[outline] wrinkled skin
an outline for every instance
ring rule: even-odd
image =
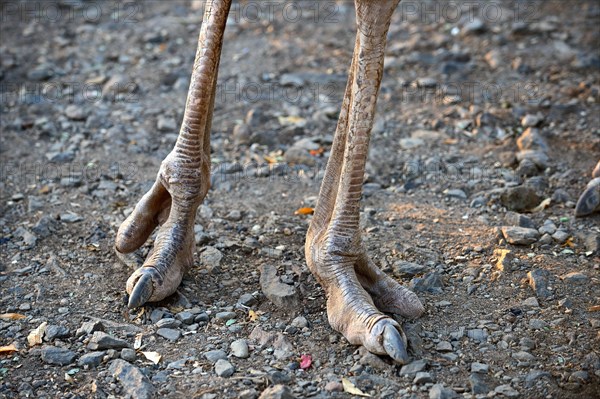
[[[359,227],[359,206],[370,137],[382,75],[386,37],[393,12],[400,0],[384,1],[356,0],[357,32],[353,58],[332,149],[313,218],[306,237],[305,252],[309,269],[326,292],[328,320],[333,328],[343,334],[351,344],[363,345],[372,353],[388,355],[401,364],[408,362],[406,337],[397,321],[385,313],[392,313],[409,318],[418,318],[425,310],[416,295],[378,269],[365,251]],[[153,186],[138,203],[132,213],[119,228],[115,249],[120,258],[130,265],[129,255],[143,244],[155,229],[159,229],[153,248],[144,263],[128,278],[129,307],[133,308],[165,298],[175,292],[193,261],[194,245],[193,228],[197,209],[208,191],[210,175],[210,132],[222,41],[231,0],[216,0],[207,6],[201,29],[183,121],[175,147],[162,163]],[[586,199],[582,209],[586,211],[593,203]]]

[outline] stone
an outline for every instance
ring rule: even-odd
[[[427,88],[431,88],[436,87],[438,83],[437,80],[431,77],[419,77],[416,82],[418,87]]]
[[[535,224],[531,218],[525,215],[515,212],[507,212],[504,219],[507,225],[523,227],[528,228],[535,228]],[[539,232],[544,234],[541,231]]]
[[[230,347],[232,355],[238,358],[244,358],[244,359],[249,357],[249,349],[247,341],[244,339],[240,339],[233,341],[230,345]]]
[[[537,114],[535,115],[531,114],[527,114],[522,118],[521,123],[521,125],[526,128],[528,128],[524,133],[523,131],[523,135],[529,130],[538,125],[543,121],[543,117],[541,115]],[[519,141],[516,142],[519,143]]]
[[[552,295],[548,288],[548,283],[549,273],[547,270],[539,269],[532,269],[527,275],[529,284],[535,292],[537,297],[541,299],[547,299]]]
[[[77,121],[85,121],[87,118],[87,114],[82,107],[74,104],[70,104],[72,105],[68,105],[65,109],[65,114],[69,119]]]
[[[585,283],[589,281],[589,277],[586,275],[580,272],[571,272],[561,276],[561,278],[564,282],[572,284],[578,284]],[[47,330],[46,329],[46,334],[48,334]]]
[[[282,360],[287,359],[294,355],[294,350],[293,346],[289,340],[288,340],[284,334],[278,333],[273,343],[274,350],[273,354],[277,360]]]
[[[415,360],[412,362],[403,366],[402,367],[400,371],[400,375],[412,375],[422,371],[426,369],[427,365],[427,361],[423,359],[418,359],[420,360]]]
[[[413,381],[413,384],[418,384],[416,385],[423,384],[433,382],[433,380],[429,372],[417,372]]]
[[[294,399],[296,398],[292,393],[288,387],[284,385],[279,384],[266,388],[260,395],[259,399]]]
[[[221,252],[216,248],[211,246],[207,246],[200,254],[200,263],[211,273],[219,273],[220,271],[219,267],[223,256]]]
[[[524,177],[532,177],[538,175],[540,171],[538,167],[531,159],[525,158],[519,162],[518,167],[515,172],[517,176]]]
[[[68,328],[64,326],[52,325],[48,325],[45,330],[44,339],[44,340],[49,341],[51,341],[57,338],[66,338],[70,336],[69,330]]]
[[[239,221],[242,219],[242,215],[241,211],[237,210],[231,210],[225,217],[226,220],[235,221]]]
[[[537,150],[523,150],[516,153],[516,157],[517,161],[521,162],[525,159],[529,159],[532,162],[541,170],[543,170],[547,168],[549,161],[549,157],[545,152]]]
[[[157,123],[157,129],[162,132],[176,132],[177,129],[177,125],[175,119],[170,117],[160,116],[159,117]]]
[[[432,399],[452,399],[457,398],[457,395],[455,391],[451,389],[445,388],[443,384],[435,384],[430,388],[429,393],[429,398]]]
[[[343,392],[343,384],[338,381],[329,381],[325,386],[325,390],[328,392]]]
[[[176,341],[181,337],[181,333],[179,330],[168,328],[159,328],[156,333],[160,336],[171,341]]]
[[[444,190],[444,194],[448,197],[452,197],[461,199],[465,200],[467,199],[467,195],[463,190],[459,189],[447,189],[449,190]]]
[[[510,187],[505,189],[500,196],[500,200],[503,206],[510,210],[519,212],[522,211],[529,210],[537,206],[540,202],[540,198],[534,189],[530,187],[521,185],[522,186]]]
[[[534,356],[528,352],[524,351],[519,351],[511,354],[512,357],[520,361],[530,361],[535,360],[535,356]]]
[[[237,315],[235,312],[231,311],[225,311],[221,312],[217,312],[215,315],[215,318],[219,320],[225,321],[229,320],[234,319],[238,316]]]
[[[78,361],[78,365],[81,366],[96,367],[100,365],[106,352],[104,351],[93,351],[95,352],[90,352],[85,354],[80,357]]]
[[[548,327],[548,322],[547,324],[544,320],[536,319],[533,319],[529,320],[529,328],[531,328],[535,330],[543,330],[544,328]]]
[[[167,369],[171,369],[180,370],[185,368],[186,364],[189,359],[188,358],[184,358],[182,359],[181,359],[171,362],[167,365]]]
[[[487,203],[487,201],[485,197],[481,196],[477,196],[471,201],[469,206],[472,208],[480,208],[486,205]]]
[[[579,239],[582,241],[586,251],[591,255],[596,254],[600,254],[600,236],[597,232],[591,231],[585,232],[579,232],[578,235]]]
[[[400,147],[405,150],[410,150],[424,145],[425,143],[426,142],[422,139],[418,138],[400,138],[399,143]]]
[[[255,306],[258,302],[257,298],[252,295],[252,294],[247,293],[242,295],[241,295],[237,302],[237,303],[247,307]]]
[[[496,267],[500,272],[512,272],[512,262],[514,258],[514,254],[509,249],[496,248],[498,249],[494,249],[493,255],[497,258]]]
[[[453,348],[450,342],[446,341],[440,341],[436,346],[436,350],[440,352],[449,352],[453,351]]]
[[[501,229],[503,235],[507,242],[514,245],[528,245],[533,243],[537,241],[540,236],[539,232],[535,229],[526,228],[513,226],[502,226]]]
[[[81,326],[76,332],[76,337],[79,337],[83,335],[90,334],[91,334],[97,331],[104,331],[104,327],[102,323],[98,321],[86,321],[88,322],[83,322]]]
[[[477,362],[473,362],[472,364],[471,362],[471,372],[474,373],[480,373],[484,374],[488,373],[489,369],[489,365],[487,364]]]
[[[71,212],[67,212],[67,213],[60,214],[60,220],[65,223],[76,223],[82,221],[83,219],[81,216]]]
[[[120,357],[124,360],[128,362],[135,362],[136,358],[136,352],[134,349],[128,348],[123,348],[121,351]]]
[[[374,354],[367,351],[364,347],[359,347],[359,354],[361,354],[361,358],[359,360],[359,364],[363,366],[369,366],[376,370],[380,371],[384,371],[389,369],[389,365],[378,356]]]
[[[28,230],[20,226],[15,231],[15,236],[20,237],[21,237],[23,245],[28,248],[32,248],[36,245],[37,239],[37,237]]]
[[[548,372],[543,371],[539,370],[531,370],[527,375],[525,378],[525,386],[528,387],[532,387],[538,379],[545,378],[552,378],[551,374]]]
[[[55,365],[64,366],[69,364],[73,362],[76,357],[76,353],[65,348],[58,347],[52,346],[44,346],[41,350],[41,358],[45,363]]]
[[[129,346],[128,342],[120,339],[101,331],[96,331],[93,335],[88,344],[88,348],[91,350],[116,349],[124,348]]]
[[[570,234],[563,230],[557,230],[553,235],[552,233],[552,237],[557,243],[562,244],[563,244],[569,239],[570,235]]]
[[[487,394],[491,389],[485,378],[482,374],[478,373],[472,373],[469,377],[469,381],[471,388],[471,393],[475,395],[480,395]]]
[[[393,265],[393,269],[396,274],[401,277],[413,277],[420,274],[424,273],[428,269],[426,266],[410,262],[399,260],[401,261],[396,261]]]
[[[557,229],[556,225],[549,219],[548,219],[544,221],[544,224],[537,230],[542,234],[547,234],[551,235],[555,233]]]
[[[295,318],[294,318],[291,323],[291,326],[301,329],[307,327],[308,327],[308,323],[307,319],[303,316],[299,316]]]
[[[224,359],[220,359],[216,361],[214,368],[215,369],[215,373],[220,377],[226,378],[229,377],[234,374],[235,370],[234,366],[228,361]]]
[[[190,325],[194,323],[195,315],[188,311],[184,311],[176,314],[176,319],[181,321],[183,324]]]
[[[552,237],[548,234],[543,234],[541,238],[537,242],[541,245],[550,245],[554,242],[553,241]]]
[[[204,353],[204,357],[210,362],[214,364],[215,363],[222,358],[223,360],[227,359],[227,354],[225,351],[221,350],[211,350]]]
[[[155,393],[155,389],[152,384],[140,369],[121,359],[114,359],[109,366],[109,371],[113,376],[122,385],[125,395],[139,399],[151,399]]]
[[[572,199],[571,198],[568,192],[561,188],[557,188],[553,193],[551,199],[552,199],[552,203],[559,204],[563,204],[568,202]]]
[[[296,165],[302,165],[312,166],[316,165],[316,158],[310,154],[310,151],[304,148],[295,146],[292,146],[288,148],[284,154],[284,161],[289,164]]]
[[[260,268],[260,282],[261,290],[268,299],[279,308],[296,309],[299,305],[299,298],[296,288],[290,285],[282,283],[277,275],[277,270],[273,265],[263,264]]]
[[[258,397],[258,392],[253,388],[248,388],[250,389],[245,389],[239,392],[238,397],[238,399],[257,399]]]
[[[509,384],[504,384],[506,385],[501,385],[496,387],[494,391],[498,394],[500,394],[510,398],[517,397],[519,396],[519,392],[512,388]]]
[[[174,318],[168,317],[167,318],[163,318],[158,320],[155,324],[156,327],[160,329],[161,328],[171,328],[169,329],[181,327],[182,322]]]
[[[481,329],[472,329],[467,331],[467,336],[475,341],[480,342],[485,342],[487,339],[488,334],[485,330]]]
[[[541,136],[540,130],[532,127],[529,127],[523,132],[517,140],[517,145],[520,151],[531,150],[537,150],[546,151],[548,150],[548,146],[545,139]],[[531,123],[532,119],[533,118],[529,118]]]
[[[539,303],[536,297],[530,297],[521,302],[521,306],[526,307],[535,308],[539,308]]]
[[[410,283],[411,289],[416,292],[427,292],[437,294],[443,293],[443,281],[440,274],[437,272],[430,272],[423,276],[423,278],[413,278]]]

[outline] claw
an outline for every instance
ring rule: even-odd
[[[407,343],[404,334],[401,335],[399,331],[392,324],[388,324],[384,327],[383,338],[383,347],[389,356],[395,361],[400,364],[408,364],[409,358],[407,351]]]
[[[128,307],[131,309],[139,307],[145,304],[151,297],[153,293],[153,284],[151,275],[148,273],[143,273],[137,281],[133,289],[129,298]]]
[[[596,177],[588,184],[585,190],[578,200],[575,211],[575,215],[578,217],[584,216],[592,213],[600,209],[600,177]]]

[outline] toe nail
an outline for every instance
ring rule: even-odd
[[[409,359],[407,351],[406,344],[402,338],[400,334],[396,328],[390,324],[385,326],[383,334],[383,346],[388,355],[398,363],[403,364],[408,363]]]
[[[149,300],[152,295],[153,291],[153,285],[151,276],[148,274],[142,274],[136,283],[133,289],[129,298],[128,307],[131,309],[139,307],[145,304]]]

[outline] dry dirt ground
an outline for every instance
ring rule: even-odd
[[[161,160],[172,149],[183,109],[204,4],[190,1],[104,2],[74,0],[48,1],[2,1],[0,59],[1,130],[0,145],[0,397],[78,398],[145,397],[256,398],[269,386],[284,385],[294,397],[352,397],[347,381],[369,396],[395,398],[501,397],[544,398],[600,398],[600,349],[599,215],[574,219],[574,205],[600,155],[600,6],[596,1],[490,2],[404,2],[396,13],[389,35],[385,72],[372,140],[362,211],[363,235],[371,255],[385,271],[414,289],[427,306],[426,315],[405,325],[415,362],[403,368],[347,344],[327,323],[323,291],[308,272],[303,257],[303,239],[311,216],[294,212],[314,204],[330,146],[354,42],[354,10],[349,2],[244,2],[234,4],[225,38],[212,134],[213,187],[197,215],[197,261],[174,298],[133,311],[126,309],[124,287],[131,270],[118,262],[111,248],[119,225],[152,182]],[[276,277],[295,291],[277,307],[265,296],[259,281],[262,268],[276,267]],[[524,132],[535,144],[524,162],[516,139]],[[156,365],[141,352],[156,352],[162,356]],[[508,243],[518,234],[530,235],[522,244]],[[301,355],[310,355],[313,364],[300,363]],[[534,230],[507,229],[502,226],[530,227]],[[547,198],[544,209],[530,210]]]

